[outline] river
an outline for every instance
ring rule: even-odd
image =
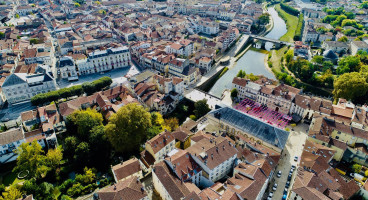
[[[248,50],[238,61],[235,65],[228,70],[214,85],[209,92],[209,94],[219,97],[221,97],[224,90],[228,89],[232,89],[232,81],[234,77],[235,77],[239,70],[243,70],[247,73],[252,73],[256,75],[263,75],[269,78],[275,79],[274,74],[264,65],[265,56],[269,55],[250,50]],[[272,39],[278,39],[287,32],[287,28],[285,23],[283,19],[279,17],[277,12],[273,7],[268,9],[268,12],[271,16],[273,20],[274,24],[273,29],[265,36]],[[266,49],[269,50],[271,49],[272,45],[271,43],[266,43]]]

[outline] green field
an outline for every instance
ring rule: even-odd
[[[279,4],[277,4],[276,6],[275,4],[275,9],[278,13],[281,18],[285,20],[287,27],[287,33],[280,38],[280,40],[290,42],[294,42],[293,37],[294,39],[295,32],[297,28],[298,22],[298,17],[292,15],[287,13],[283,10],[281,9]]]

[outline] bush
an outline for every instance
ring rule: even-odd
[[[284,3],[280,3],[280,7],[286,12],[292,15],[297,16],[299,15],[299,11],[296,9]]]
[[[359,173],[361,171],[362,167],[362,166],[358,164],[354,164],[352,167],[352,171],[355,173]]]
[[[88,82],[81,84],[83,85],[78,85],[67,88],[63,88],[55,91],[51,91],[47,93],[43,93],[36,95],[31,98],[31,103],[34,105],[42,105],[46,103],[54,101],[58,101],[61,98],[66,98],[66,99],[73,96],[79,96],[84,93],[87,93],[87,95],[93,94],[95,92],[100,91],[104,88],[112,84],[112,79],[108,77],[103,77],[99,79],[92,82]]]
[[[190,115],[189,118],[195,121],[196,120],[196,116],[194,115]]]

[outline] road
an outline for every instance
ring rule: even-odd
[[[265,194],[265,197],[267,197],[273,187],[274,183],[278,184],[277,190],[275,191],[272,199],[278,200],[282,199],[283,194],[289,173],[292,165],[298,166],[299,164],[301,155],[303,151],[305,142],[308,137],[306,133],[308,126],[305,124],[301,124],[294,128],[294,131],[291,131],[287,142],[283,151],[277,167],[274,174],[273,178],[272,178],[268,189]],[[290,186],[288,191],[290,192],[293,183],[296,175],[295,171],[294,171]],[[277,172],[279,171],[283,172],[280,178],[277,178]],[[298,161],[294,161],[295,156],[299,157]]]

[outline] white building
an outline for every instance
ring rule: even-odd
[[[172,135],[171,132],[166,131],[157,135],[153,138],[151,140],[147,141],[145,145],[145,149],[152,155],[155,160],[155,164],[156,163],[163,160],[168,153],[172,151],[175,147],[175,139]]]
[[[26,101],[28,101],[34,96],[41,93],[44,93],[56,90],[56,84],[54,78],[47,72],[43,74],[39,74],[29,75],[26,73],[16,73],[12,74],[6,78],[2,86],[2,91],[6,98],[10,104]]]
[[[73,80],[77,80],[79,75],[83,75],[96,73],[103,72],[119,68],[128,67],[131,65],[131,56],[128,47],[121,47],[117,48],[111,48],[106,50],[100,51],[95,51],[88,54],[88,58],[83,55],[77,56],[73,59],[72,57],[62,57],[59,61],[58,74],[64,79]]]
[[[205,173],[202,173],[204,178],[201,178],[201,184],[210,186],[217,181],[222,178],[232,170],[234,166],[237,155],[237,150],[233,144],[225,138],[219,137],[210,139],[204,138],[196,143],[190,147],[186,149],[190,154],[196,163],[202,168]],[[205,182],[206,178],[208,180],[206,184]]]

